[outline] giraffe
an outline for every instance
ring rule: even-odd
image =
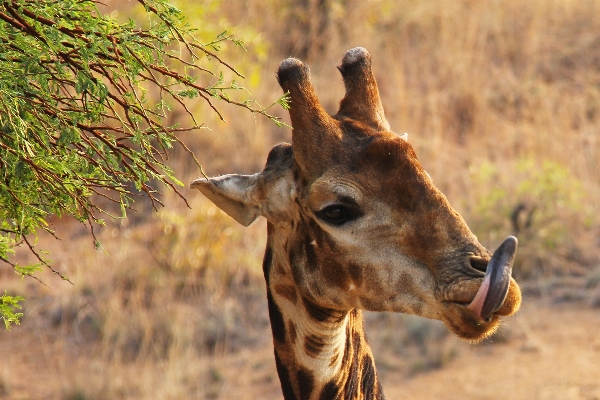
[[[452,207],[421,166],[406,136],[393,133],[385,117],[371,66],[371,55],[363,48],[353,48],[345,54],[339,67],[346,89],[337,114],[329,116],[319,103],[311,83],[308,66],[290,57],[280,64],[276,77],[284,92],[289,92],[291,103],[292,144],[278,144],[270,151],[263,171],[252,175],[233,174],[194,180],[191,185],[242,225],[247,226],[260,215],[267,219],[267,243],[263,264],[276,367],[285,399],[383,399],[384,395],[378,378],[372,353],[365,336],[362,310],[401,312],[441,320],[451,332],[466,340],[476,342],[492,334],[498,328],[500,317],[515,314],[521,303],[520,288],[510,275],[517,244],[516,238],[509,236],[493,254],[480,244],[463,219]]]

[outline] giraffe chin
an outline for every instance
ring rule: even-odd
[[[476,313],[471,310],[467,305],[459,303],[447,302],[441,319],[450,331],[459,337],[473,343],[476,343],[494,334],[500,325],[501,317],[513,315],[519,310],[521,302],[521,292],[519,287],[511,277],[508,292],[503,303],[498,309],[485,319],[483,319]]]

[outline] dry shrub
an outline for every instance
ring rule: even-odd
[[[234,222],[201,197],[191,202],[196,212],[186,214],[162,209],[153,220],[144,225],[124,231],[118,229],[114,234],[118,236],[123,232],[131,236],[125,239],[131,246],[125,254],[112,254],[111,261],[117,256],[119,265],[128,267],[117,270],[112,277],[94,289],[94,295],[102,305],[101,310],[103,348],[108,350],[107,356],[118,356],[126,362],[141,359],[164,359],[191,348],[199,355],[221,353],[262,341],[264,327],[268,326],[259,259],[265,241],[251,239],[232,227]],[[254,226],[249,230],[257,236],[261,226]]]
[[[200,360],[207,360],[245,348],[269,345],[271,341],[264,285],[260,263],[265,243],[262,224],[256,224],[244,231],[234,228],[236,223],[199,195],[190,201],[193,210],[174,212],[165,208],[144,222],[128,226],[127,221],[111,222],[97,234],[104,251],[93,251],[92,239],[81,235],[78,227],[65,227],[62,237],[69,245],[54,252],[60,266],[76,284],[52,289],[39,286],[29,293],[24,326],[42,328],[57,351],[57,365],[73,364],[74,368],[57,381],[63,398],[99,399],[104,398],[161,398],[204,397],[218,389],[218,383]],[[40,237],[41,245],[52,238]]]
[[[378,372],[385,380],[387,374],[400,375],[412,375],[437,369],[442,368],[452,361],[459,353],[458,340],[452,336],[442,322],[421,318],[413,315],[386,313],[376,313],[366,312],[365,317],[365,324],[367,328],[367,334],[375,356]]]

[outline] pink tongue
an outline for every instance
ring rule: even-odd
[[[512,267],[518,243],[517,239],[509,235],[494,253],[487,267],[484,279],[474,299],[467,307],[483,320],[487,320],[496,311],[502,306],[509,289]]]

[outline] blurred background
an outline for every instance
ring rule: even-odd
[[[261,105],[268,105],[282,94],[274,76],[280,62],[290,55],[309,63],[314,87],[325,110],[334,115],[345,90],[336,67],[346,50],[360,45],[370,51],[387,119],[395,133],[407,132],[422,165],[484,245],[494,250],[509,233],[519,237],[520,246],[513,274],[524,290],[523,311],[508,319],[496,335],[475,347],[452,337],[440,323],[404,315],[368,314],[366,326],[387,397],[421,399],[600,399],[600,76],[600,2],[593,0],[458,0],[450,2],[441,0],[172,0],[206,42],[227,28],[244,41],[247,51],[224,49],[224,57],[247,77],[243,83]],[[61,240],[40,236],[38,246],[51,250],[54,266],[71,279],[73,286],[46,272],[38,275],[47,287],[31,279],[20,280],[8,266],[0,269],[0,288],[26,297],[22,324],[0,334],[0,399],[277,399],[282,397],[275,370],[261,262],[266,236],[264,219],[244,229],[197,193],[183,188],[191,207],[167,191],[163,196],[167,206],[156,212],[141,200],[127,219],[110,221],[97,233],[103,249],[97,250],[85,226],[68,219],[52,221]],[[226,124],[202,103],[187,105],[209,129],[182,136],[209,175],[259,172],[273,144],[291,140],[291,131],[233,107],[221,107]],[[198,168],[184,151],[174,150],[170,164],[184,183],[200,176]],[[143,16],[135,1],[106,0],[102,11],[122,20]],[[270,111],[290,122],[283,108]]]

